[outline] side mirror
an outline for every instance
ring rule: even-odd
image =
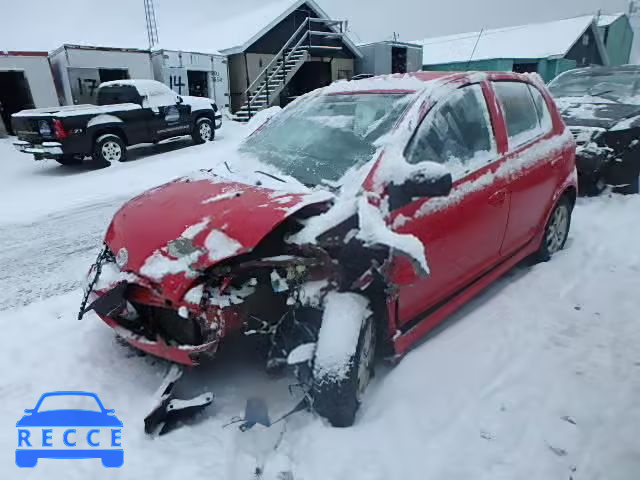
[[[416,198],[435,197],[441,197],[448,196],[451,192],[453,181],[450,173],[440,173],[436,175],[422,171],[417,171],[415,174],[408,178],[400,185],[394,184],[390,184],[387,188],[389,196],[389,208],[393,210],[406,205]]]
[[[176,100],[177,104],[182,104],[184,102],[183,98],[179,95],[178,95]]]

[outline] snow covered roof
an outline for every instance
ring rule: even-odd
[[[441,64],[500,58],[527,59],[564,57],[586,30],[594,25],[594,16],[590,15],[549,22],[491,29],[480,32],[472,32],[425,39],[414,43],[419,43],[423,45],[423,65]],[[601,54],[606,58],[598,35],[596,35]]]
[[[625,13],[616,13],[618,14],[604,15],[600,15],[597,19],[597,25],[600,27],[605,27],[610,25],[620,18],[621,17],[625,15]]]
[[[154,49],[178,50],[195,52],[220,53],[228,55],[242,52],[298,8],[305,4],[314,11],[321,18],[330,18],[319,6],[314,0],[275,0],[257,8],[249,9],[241,14],[216,22],[208,22],[201,28],[194,31],[180,32],[180,37],[162,41],[160,45],[156,45]],[[358,56],[362,56],[356,45],[345,36],[343,42]]]

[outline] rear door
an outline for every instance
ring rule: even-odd
[[[506,162],[508,185],[511,200],[511,211],[502,248],[503,255],[508,255],[522,247],[531,240],[544,220],[555,190],[560,181],[559,176],[562,157],[562,151],[555,151],[550,147],[555,138],[550,111],[543,96],[535,86],[526,83],[513,81],[493,81],[492,86],[501,109],[506,126],[508,141],[508,150]]]
[[[110,85],[103,86],[98,89],[97,96],[98,104],[102,106],[109,105],[113,105],[113,115],[118,119],[122,121],[122,124],[118,124],[124,131],[126,135],[128,144],[133,145],[151,141],[151,137],[150,124],[152,119],[150,111],[142,107],[143,99],[135,86],[127,84]],[[101,122],[94,123],[91,119],[87,125],[100,128]],[[129,106],[134,104],[141,108],[134,108]]]
[[[497,262],[507,222],[509,210],[509,197],[503,185],[494,180],[492,173],[500,159],[485,94],[491,92],[477,84],[460,88],[432,108],[420,125],[407,150],[406,159],[409,163],[433,161],[446,165],[454,177],[454,186],[450,195],[444,198],[418,199],[392,212],[391,221],[395,231],[416,236],[425,246],[430,275],[400,288],[398,320],[401,330],[405,331],[418,323],[437,305],[462,289]],[[393,276],[398,284],[405,284],[413,269],[407,260],[399,257],[396,261]]]

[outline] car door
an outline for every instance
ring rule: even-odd
[[[157,140],[188,134],[191,132],[191,124],[190,120],[191,112],[191,107],[183,101],[181,97],[163,84],[159,84],[153,88],[149,89],[146,103],[152,111],[154,115],[153,127]]]
[[[406,151],[405,158],[410,163],[433,161],[444,164],[452,174],[455,183],[449,196],[442,198],[420,198],[391,212],[391,225],[395,232],[414,235],[425,247],[430,273],[427,277],[416,278],[411,285],[406,285],[412,268],[409,262],[401,257],[395,258],[393,277],[401,286],[398,295],[398,323],[401,331],[406,331],[421,321],[432,309],[463,288],[498,261],[499,253],[509,214],[509,198],[503,184],[494,180],[492,172],[496,169],[500,159],[495,139],[495,134],[485,96],[490,91],[477,84],[460,88],[434,106],[419,126]]]
[[[543,96],[535,86],[523,82],[511,81],[495,81],[491,84],[501,109],[506,127],[508,141],[507,168],[509,172],[508,179],[508,187],[510,194],[511,209],[501,253],[508,255],[527,244],[534,236],[540,226],[544,221],[555,190],[560,181],[560,169],[563,152],[548,148],[555,139],[550,112]],[[549,151],[554,152],[554,158],[549,158]]]
[[[115,84],[100,87],[97,94],[98,106],[112,105],[114,116],[121,121],[121,127],[125,132],[127,141],[129,145],[133,145],[150,141],[152,133],[150,129],[153,118],[152,114],[149,109],[144,108],[143,103],[143,99],[135,86],[131,85],[124,85]],[[90,120],[88,126],[94,123]],[[99,121],[94,125],[100,125]],[[131,106],[135,104],[137,108]]]

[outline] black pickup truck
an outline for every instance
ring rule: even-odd
[[[18,138],[13,144],[19,151],[32,154],[36,160],[53,159],[64,165],[78,164],[88,157],[98,164],[107,165],[114,161],[126,161],[127,146],[145,143],[156,143],[162,140],[183,135],[191,135],[196,144],[214,140],[215,130],[220,128],[222,116],[211,99],[178,95],[162,83],[151,80],[119,80],[100,84],[97,93],[97,105],[79,105],[25,110],[12,115],[12,126]]]

